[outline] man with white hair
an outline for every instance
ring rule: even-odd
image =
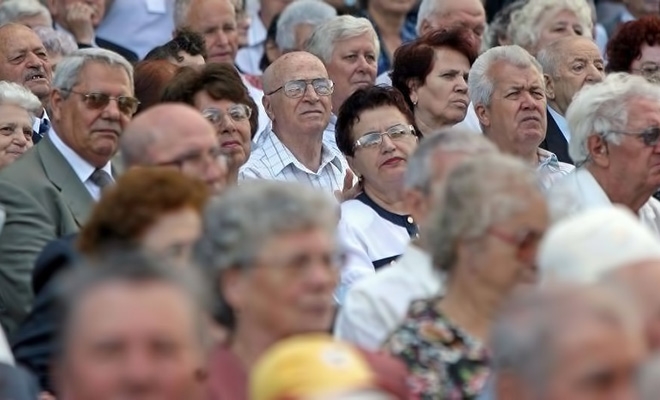
[[[502,152],[517,156],[536,168],[543,186],[546,190],[558,179],[569,173],[573,169],[571,165],[559,162],[556,155],[539,147],[545,136],[547,123],[545,86],[542,68],[536,60],[529,53],[518,45],[496,47],[488,50],[478,57],[469,72],[468,85],[469,94],[485,136],[492,140]]]
[[[408,160],[408,168],[406,172],[406,191],[404,197],[414,221],[421,221],[418,225],[423,234],[409,245],[399,260],[391,266],[376,274],[360,281],[350,288],[343,302],[335,326],[335,336],[339,339],[349,341],[369,350],[377,350],[388,336],[403,320],[412,300],[431,297],[437,295],[442,291],[441,282],[432,264],[424,226],[442,192],[442,186],[447,177],[456,166],[469,157],[497,152],[496,147],[482,136],[456,128],[447,128],[431,135],[422,140],[413,154]]]
[[[277,24],[276,42],[279,49],[282,54],[293,51],[303,51],[307,41],[316,27],[321,25],[337,16],[337,10],[323,1],[317,0],[296,0],[287,6],[280,15]]]
[[[571,134],[569,153],[578,168],[550,190],[549,199],[551,210],[555,217],[577,212],[598,206],[608,206],[612,204],[621,204],[639,216],[644,225],[660,235],[660,202],[652,197],[660,186],[660,92],[654,84],[647,82],[644,78],[623,73],[609,74],[603,82],[585,87],[575,96],[566,114]]]
[[[537,58],[543,69],[546,87],[547,105],[547,125],[546,136],[540,147],[556,154],[560,162],[572,163],[568,151],[568,143],[571,135],[564,115],[574,96],[583,86],[599,82],[605,77],[604,66],[604,61],[596,44],[591,38],[580,36],[571,36],[559,39],[544,48],[537,54]]]

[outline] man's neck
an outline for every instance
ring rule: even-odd
[[[494,142],[500,151],[506,154],[512,155],[519,158],[533,166],[537,167],[539,163],[538,152],[538,147],[531,148],[525,149],[521,149],[513,147],[510,143],[498,142],[497,138],[498,136],[489,133],[493,130],[488,128],[488,131],[484,130],[485,135]]]
[[[606,171],[590,165],[585,168],[589,171],[613,204],[620,204],[627,207],[636,214],[637,214],[643,205],[647,203],[653,194],[653,190],[648,190],[644,188],[635,188],[629,186],[630,179],[621,179],[612,176]]]
[[[566,110],[561,108],[558,103],[557,104],[554,100],[552,101],[548,101],[548,106],[555,112],[563,117],[565,117],[565,114]]]
[[[288,148],[303,165],[312,171],[318,171],[321,165],[323,142],[323,131],[317,132],[318,133],[305,134],[298,132],[292,135],[285,133],[277,133],[274,126],[273,131],[284,146]]]

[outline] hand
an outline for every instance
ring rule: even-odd
[[[354,184],[355,176],[353,172],[349,169],[347,169],[346,174],[344,178],[343,189],[340,191],[335,191],[335,196],[339,202],[342,202],[356,198],[358,194],[362,191],[362,186],[359,181]]]
[[[51,393],[47,392],[41,392],[39,395],[38,400],[56,400],[56,399]]]
[[[77,43],[92,45],[95,35],[93,23],[93,17],[96,12],[94,8],[86,3],[77,2],[66,6],[66,12],[65,19],[70,31],[74,36]]]

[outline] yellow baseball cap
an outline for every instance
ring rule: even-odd
[[[366,361],[359,352],[350,345],[335,340],[330,336],[322,334],[296,336],[280,341],[268,350],[255,365],[250,376],[249,388],[250,400],[272,400],[293,399],[305,396],[314,396],[363,389],[373,388],[375,377]]]

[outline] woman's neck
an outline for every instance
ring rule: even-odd
[[[227,174],[227,178],[226,183],[227,181],[227,186],[233,186],[237,185],[238,179],[239,168],[231,167],[230,167]]]
[[[434,118],[426,113],[422,111],[418,108],[416,108],[415,113],[415,120],[417,127],[423,135],[428,135],[437,130],[443,127],[447,126],[447,122],[439,118]]]
[[[237,326],[231,336],[229,343],[229,347],[233,354],[240,360],[242,365],[246,372],[249,372],[264,352],[272,345],[277,342],[277,339],[268,334],[265,330],[259,328],[249,329],[245,327]]]
[[[372,200],[378,205],[384,209],[390,212],[401,215],[407,215],[408,213],[404,203],[402,195],[403,189],[403,185],[393,185],[392,187],[385,189],[376,187],[366,182],[364,184],[364,191],[369,197]]]
[[[406,14],[401,14],[391,13],[372,6],[370,1],[368,8],[369,16],[376,26],[381,37],[385,37],[390,38],[395,36],[400,38],[402,28],[405,22]]]

